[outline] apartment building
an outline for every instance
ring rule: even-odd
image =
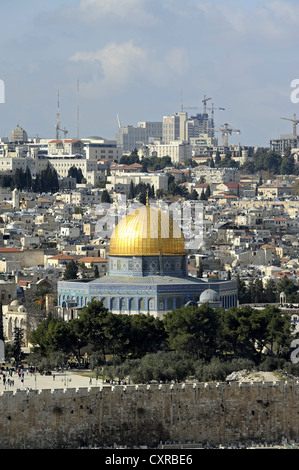
[[[151,143],[139,149],[138,154],[141,157],[147,157],[156,156],[160,158],[164,156],[169,156],[174,164],[183,162],[187,159],[192,158],[192,147],[188,142],[176,140],[168,143],[168,144],[157,142]]]
[[[88,139],[82,139],[84,146],[84,150],[85,156],[87,160],[106,160],[110,162],[114,162],[115,161],[119,162],[123,154],[123,150],[122,147],[118,146],[116,140],[109,140],[97,138],[92,138]]]
[[[131,172],[133,173],[116,174],[109,176],[109,184],[106,185],[106,188],[109,192],[112,188],[112,190],[124,192],[129,192],[129,188],[131,181],[137,186],[140,182],[154,186],[154,190],[160,189],[167,190],[168,186],[168,178],[166,174],[162,173],[135,173]]]
[[[151,139],[162,138],[162,122],[149,122],[138,122],[137,127],[129,125],[123,127],[119,127],[116,137],[117,146],[122,148],[124,153],[128,153],[135,149],[139,149],[142,145],[148,143]]]
[[[51,155],[83,155],[84,151],[84,144],[81,140],[75,139],[56,139],[48,142],[48,154]]]

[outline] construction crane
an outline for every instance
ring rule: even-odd
[[[224,110],[226,109],[222,107],[216,108],[214,108],[214,104],[212,102],[212,106],[211,108],[207,108],[210,112],[211,110],[211,118],[214,119],[214,110]]]
[[[200,109],[197,107],[184,107],[182,104],[181,106],[181,112],[182,112],[186,109]]]
[[[208,122],[207,113],[207,104],[206,106],[207,101],[211,100],[213,98],[206,98],[205,94],[204,97],[204,99],[202,101],[204,104],[203,122],[204,124],[204,132],[206,135],[207,131],[207,120]]]
[[[286,118],[281,117],[281,119],[287,120],[293,122],[293,135],[296,139],[297,135],[296,127],[299,122],[299,120],[296,119],[296,114],[294,114],[294,119]]]
[[[225,108],[221,107],[217,108],[214,108],[214,103],[212,103],[212,107],[211,108],[207,108],[210,112],[211,110],[211,116],[212,122],[213,124],[212,124],[214,127],[214,111],[215,109],[218,110],[225,110]],[[212,130],[207,129],[208,134],[209,132],[213,134],[213,127]]]
[[[120,129],[122,127],[120,119],[118,114],[117,115],[118,128]]]
[[[236,132],[238,134],[242,133],[241,132],[239,129],[233,129],[229,124],[225,123],[220,129],[213,129],[213,131],[222,133],[222,144],[224,147],[228,147],[228,135],[230,135],[234,132]]]

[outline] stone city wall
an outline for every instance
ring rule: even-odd
[[[3,392],[0,396],[0,449],[36,449],[98,447],[118,445],[155,447],[161,442],[195,442],[203,444],[226,445],[234,443],[281,443],[283,439],[299,441],[299,382],[278,383],[222,383],[176,384],[125,386],[55,390]]]

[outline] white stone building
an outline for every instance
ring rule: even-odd
[[[157,142],[151,143],[145,146],[138,151],[138,155],[141,157],[148,157],[155,156],[161,158],[164,156],[169,156],[174,164],[183,162],[187,159],[192,158],[192,146],[188,143],[184,141],[177,140],[171,142],[168,144]]]

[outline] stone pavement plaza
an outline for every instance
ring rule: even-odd
[[[66,388],[81,388],[98,387],[103,385],[102,379],[90,378],[91,372],[87,370],[78,372],[75,370],[70,370],[59,372],[52,372],[52,375],[42,375],[38,372],[34,373],[24,370],[24,377],[23,384],[17,372],[13,372],[11,377],[5,370],[5,384],[3,384],[3,377],[1,373],[0,378],[0,394],[4,391],[29,390],[34,390]],[[15,383],[8,383],[12,381]]]

